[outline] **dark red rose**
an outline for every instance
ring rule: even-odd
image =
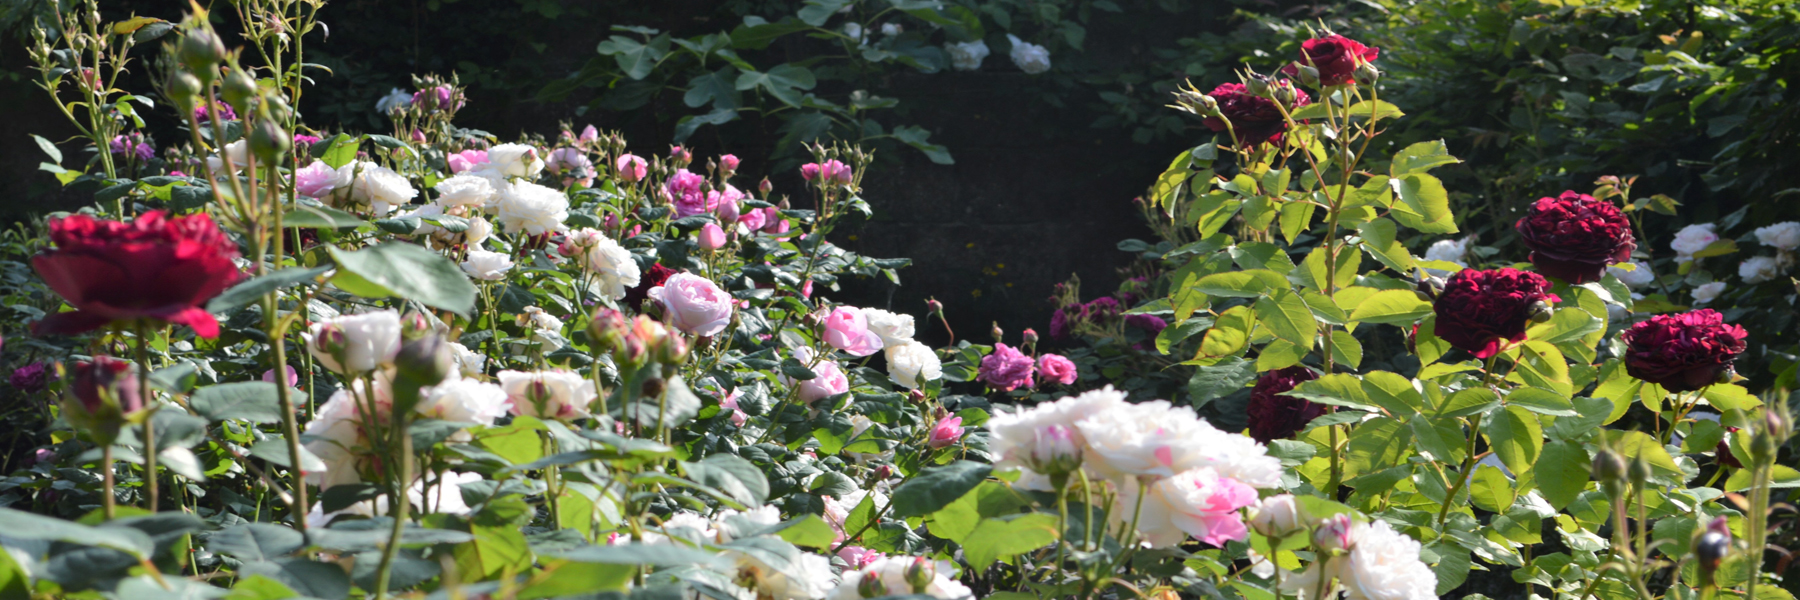
[[[99,414],[107,408],[110,400],[124,413],[130,413],[143,408],[144,404],[139,392],[139,385],[132,363],[100,354],[90,362],[80,362],[73,365],[71,374],[70,391],[84,409],[90,414]]]
[[[1540,272],[1576,285],[1602,280],[1607,265],[1628,261],[1635,246],[1630,223],[1621,210],[1611,203],[1572,191],[1566,191],[1556,198],[1543,197],[1532,205],[1527,215],[1516,223],[1516,228],[1524,242],[1532,251],[1530,259]]]
[[[1287,123],[1279,107],[1270,99],[1251,94],[1243,84],[1225,82],[1210,92],[1224,118],[1208,117],[1202,123],[1215,132],[1235,131],[1234,145],[1254,145],[1266,143],[1279,143],[1287,129]],[[1311,103],[1307,93],[1296,88],[1292,90],[1295,95],[1295,102],[1291,108],[1297,108]],[[1291,83],[1284,81],[1275,84],[1293,88]],[[1226,118],[1230,123],[1228,128]]]
[[[161,210],[142,214],[131,222],[105,221],[77,214],[50,223],[50,237],[57,249],[33,257],[33,265],[48,286],[77,310],[50,315],[32,325],[35,334],[74,334],[97,329],[117,321],[151,319],[186,325],[205,339],[219,336],[218,322],[202,306],[239,279],[241,273],[233,262],[239,251],[206,214],[167,218]]]
[[[623,306],[639,311],[643,302],[648,298],[649,289],[663,285],[676,272],[658,263],[654,263],[649,269],[642,274],[639,285],[628,290],[623,300]]]
[[[1434,333],[1454,347],[1473,353],[1478,358],[1486,359],[1500,352],[1506,341],[1524,341],[1535,303],[1555,303],[1561,299],[1548,293],[1549,283],[1544,277],[1535,273],[1508,268],[1494,270],[1464,269],[1451,276],[1435,303],[1436,321]]]
[[[1298,77],[1298,66],[1309,65],[1317,69],[1320,84],[1326,86],[1354,83],[1354,72],[1360,64],[1373,61],[1377,58],[1380,49],[1366,46],[1359,42],[1339,35],[1334,34],[1325,37],[1306,40],[1302,44],[1300,60],[1283,68],[1283,73],[1291,77]]]
[[[1679,314],[1659,315],[1631,327],[1622,334],[1627,347],[1624,359],[1629,374],[1641,380],[1661,385],[1669,392],[1693,391],[1729,379],[1736,356],[1745,350],[1747,333],[1743,327],[1724,323],[1721,314],[1711,309],[1701,309]]]
[[[1248,426],[1251,436],[1259,442],[1266,444],[1273,440],[1290,438],[1303,429],[1306,424],[1325,413],[1326,407],[1300,398],[1283,395],[1301,383],[1317,379],[1319,375],[1307,367],[1298,365],[1262,373],[1252,390],[1247,410]]]

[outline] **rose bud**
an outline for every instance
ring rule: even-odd
[[[1603,482],[1615,482],[1622,481],[1626,474],[1627,466],[1624,460],[1617,454],[1608,449],[1601,449],[1594,457],[1591,468],[1594,479]]]
[[[1651,475],[1651,468],[1648,462],[1640,455],[1632,459],[1628,466],[1627,476],[1632,483],[1641,488]]]
[[[1349,538],[1353,527],[1353,523],[1348,514],[1340,514],[1323,519],[1315,526],[1312,537],[1314,545],[1318,551],[1327,553],[1350,550],[1354,541]]]
[[[725,172],[730,173],[736,172],[740,164],[740,159],[734,155],[727,154],[720,157],[719,161]]]
[[[717,250],[725,246],[727,242],[727,237],[725,232],[718,224],[712,223],[707,223],[702,227],[697,236],[698,245],[701,249],[710,251]]]
[[[1304,529],[1302,511],[1291,494],[1281,494],[1264,499],[1250,511],[1250,526],[1265,537],[1280,539]]]
[[[411,312],[401,318],[401,330],[402,338],[408,340],[415,340],[433,332],[433,328],[429,320],[424,314],[417,312]]]
[[[1003,340],[1004,331],[998,324],[996,320],[993,324],[990,332],[994,340],[998,342]]]
[[[276,123],[269,119],[258,119],[252,125],[249,134],[249,148],[256,158],[267,164],[279,163],[292,147],[293,138]]]
[[[255,80],[242,69],[233,69],[223,77],[221,94],[227,103],[231,105],[239,114],[249,115],[252,107],[260,92]]]
[[[1610,202],[1572,191],[1566,191],[1556,198],[1541,198],[1532,204],[1527,215],[1514,225],[1521,238],[1532,251],[1530,259],[1538,271],[1576,285],[1599,281],[1603,278],[1608,265],[1629,261],[1635,246],[1631,224],[1622,211]]]
[[[1543,323],[1548,322],[1554,317],[1554,308],[1550,303],[1544,300],[1539,300],[1530,305],[1530,321],[1537,323]]]
[[[442,382],[449,374],[457,372],[455,361],[448,344],[439,335],[426,335],[403,344],[394,361],[400,379],[408,381],[415,385],[426,386],[435,385]]]
[[[1746,349],[1747,332],[1743,327],[1724,323],[1721,314],[1711,309],[1701,309],[1679,314],[1657,315],[1626,330],[1622,336],[1626,346],[1624,360],[1629,374],[1638,379],[1663,386],[1666,391],[1674,393],[1694,391],[1713,384],[1729,372],[1736,357]]]
[[[1241,86],[1242,90],[1252,95],[1260,97],[1266,97],[1270,90],[1270,84],[1268,78],[1259,74],[1251,73]],[[1217,96],[1217,89],[1213,95]]]
[[[884,464],[877,467],[874,472],[874,475],[877,481],[884,481],[892,477],[894,470],[891,465]]]
[[[1273,87],[1272,95],[1274,100],[1280,103],[1282,107],[1296,108],[1295,102],[1302,98],[1303,93],[1298,91],[1290,82],[1282,81]]]
[[[861,598],[878,598],[890,596],[887,590],[878,573],[871,571],[861,572],[861,577],[857,583],[857,592]]]
[[[1355,80],[1368,84],[1372,84],[1378,80],[1382,72],[1371,63],[1367,62],[1362,62],[1354,71],[1354,76]]]
[[[179,56],[184,65],[204,82],[210,81],[214,73],[213,66],[226,57],[226,50],[218,38],[209,30],[202,28],[194,28],[186,32],[179,48]]]
[[[1702,569],[1708,572],[1716,570],[1722,561],[1729,553],[1731,549],[1732,539],[1726,518],[1722,516],[1716,518],[1708,524],[1705,532],[1700,535],[1693,545],[1694,553]]]
[[[928,299],[926,302],[929,313],[940,313],[943,311],[943,307],[942,303],[933,299]]]
[[[1066,475],[1079,468],[1083,461],[1083,453],[1075,438],[1075,431],[1070,427],[1058,424],[1038,428],[1033,433],[1033,444],[1026,460],[1027,464],[1032,470],[1054,477]]]
[[[660,378],[652,377],[642,382],[641,389],[642,398],[660,398],[666,389],[666,382]]]
[[[1283,73],[1296,78],[1301,66],[1309,66],[1317,69],[1317,80],[1320,85],[1331,86],[1357,82],[1356,71],[1359,66],[1377,59],[1379,52],[1378,48],[1369,47],[1349,38],[1334,34],[1319,38],[1307,40],[1302,43],[1299,60],[1283,68]]]
[[[125,413],[132,413],[143,408],[144,404],[133,363],[104,355],[96,355],[91,362],[75,363],[69,389],[82,408],[91,413],[97,413],[108,407],[116,408]]]
[[[1297,65],[1297,79],[1307,86],[1316,86],[1320,83],[1319,75],[1319,71],[1314,67],[1303,65]]]
[[[165,93],[181,110],[191,112],[195,102],[195,98],[200,94],[202,87],[200,80],[191,73],[173,69],[164,87]]]
[[[1320,375],[1302,364],[1265,372],[1259,376],[1252,390],[1246,411],[1250,436],[1264,445],[1278,439],[1288,439],[1299,433],[1309,422],[1325,413],[1326,407],[1298,397],[1284,395],[1301,383],[1317,379]]]
[[[908,399],[914,403],[922,403],[926,398],[925,393],[917,389],[909,389],[907,392]]]
[[[588,330],[592,343],[591,349],[595,354],[607,353],[620,346],[630,327],[622,313],[616,309],[606,308],[600,308],[593,313],[588,326]]]
[[[904,579],[911,586],[913,594],[924,594],[936,578],[936,567],[930,559],[922,556],[914,558],[913,562],[904,569]]]
[[[943,418],[936,423],[930,431],[927,444],[930,448],[939,449],[956,444],[962,437],[964,430],[961,426],[962,418],[955,416]]]
[[[1034,329],[1028,328],[1022,332],[1022,338],[1025,344],[1034,344],[1039,341],[1039,337],[1037,333]]]
[[[689,348],[686,339],[679,335],[671,335],[666,337],[661,345],[657,354],[657,361],[666,365],[679,365],[685,362],[689,353]]]
[[[765,196],[771,192],[773,188],[772,184],[765,176],[758,185],[758,191],[765,195]]]
[[[1533,306],[1540,301],[1553,302],[1561,299],[1548,292],[1550,283],[1538,274],[1507,268],[1494,270],[1465,269],[1453,275],[1434,305],[1436,320],[1434,333],[1454,347],[1474,354],[1477,358],[1486,359],[1499,353],[1507,343],[1526,340],[1526,325],[1531,319]]]

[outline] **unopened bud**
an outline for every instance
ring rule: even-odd
[[[936,566],[930,559],[922,556],[915,558],[906,568],[904,572],[904,579],[911,586],[913,594],[924,594],[936,578]]]
[[[1537,300],[1529,308],[1529,317],[1532,322],[1543,323],[1550,321],[1554,315],[1554,308],[1547,300]]]
[[[454,357],[449,346],[442,337],[434,334],[425,336],[403,343],[394,361],[399,376],[417,385],[426,386],[438,384],[456,370]]]
[[[1245,89],[1251,94],[1257,96],[1267,96],[1271,88],[1269,82],[1265,77],[1255,74],[1251,74],[1245,81]]]
[[[204,82],[211,80],[214,74],[213,67],[224,59],[226,52],[224,46],[212,32],[202,27],[187,31],[178,50],[181,61]]]
[[[412,340],[419,339],[434,331],[429,319],[423,314],[418,312],[411,312],[401,318],[401,331],[403,339]]]
[[[313,340],[314,344],[322,354],[329,356],[341,356],[348,348],[348,337],[340,325],[334,323],[326,326],[320,330]]]
[[[255,80],[242,69],[233,69],[224,77],[221,93],[225,100],[229,104],[241,115],[248,115],[260,92]]]
[[[686,361],[689,351],[688,344],[684,337],[677,335],[668,335],[658,349],[657,358],[658,362],[667,365],[680,365]]]
[[[594,312],[590,319],[588,330],[591,341],[591,350],[596,354],[607,353],[619,347],[631,327],[622,313],[616,309],[606,308],[600,308]]]
[[[996,342],[999,342],[1003,340],[1004,330],[999,326],[997,322],[994,322],[991,329],[991,335]]]
[[[275,122],[269,119],[258,119],[251,127],[249,138],[249,147],[253,154],[265,164],[274,164],[280,162],[292,147],[293,142],[292,137]]]
[[[929,299],[926,301],[928,312],[931,313],[940,313],[943,311],[943,307],[942,303],[934,299]]]
[[[1649,479],[1651,474],[1651,468],[1648,462],[1641,455],[1633,458],[1628,467],[1628,478],[1635,484],[1641,487],[1643,483]]]
[[[872,571],[863,571],[857,585],[857,591],[859,596],[863,598],[880,598],[890,595],[881,579],[880,574]]]
[[[1726,518],[1721,516],[1714,519],[1708,526],[1705,532],[1700,535],[1694,543],[1693,550],[1700,567],[1705,571],[1710,572],[1716,570],[1722,561],[1730,552],[1732,540]]]
[[[1279,85],[1273,86],[1272,94],[1274,99],[1284,107],[1293,108],[1297,98],[1297,93],[1291,83],[1284,82]]]
[[[1595,456],[1592,463],[1592,474],[1595,480],[1602,482],[1611,482],[1615,483],[1623,480],[1626,474],[1627,466],[1622,457],[1608,449],[1601,449]]]
[[[1357,82],[1365,84],[1373,84],[1378,81],[1382,73],[1372,63],[1364,62],[1357,66],[1353,73],[1353,77]]]
[[[1348,514],[1338,514],[1320,521],[1315,527],[1312,538],[1316,550],[1326,553],[1349,550],[1353,544],[1350,535],[1353,524]]]
[[[772,184],[765,176],[758,185],[758,190],[765,196],[771,192],[773,188]]]
[[[1310,86],[1316,86],[1320,83],[1319,76],[1319,71],[1314,67],[1306,65],[1297,65],[1297,78],[1304,84]]]
[[[191,73],[179,70],[172,70],[165,84],[165,94],[179,107],[185,111],[191,111],[195,104],[195,100],[202,90],[202,82]]]
[[[1037,333],[1034,329],[1027,328],[1022,333],[1022,337],[1025,344],[1035,344],[1039,341],[1039,337]]]
[[[912,402],[917,403],[923,402],[927,397],[923,391],[916,389],[909,389],[907,392],[908,399]]]
[[[643,398],[660,398],[666,389],[666,383],[663,379],[652,377],[644,381],[641,385],[641,393]]]
[[[890,465],[885,464],[878,466],[875,470],[874,475],[877,481],[884,481],[892,477],[895,469]]]

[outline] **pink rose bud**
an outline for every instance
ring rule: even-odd
[[[286,378],[288,387],[294,387],[298,385],[299,381],[299,376],[296,370],[291,366],[284,366],[287,376]],[[265,372],[262,376],[263,382],[276,383],[276,370],[272,369]]]
[[[596,141],[598,137],[597,129],[592,125],[587,125],[583,130],[579,137],[579,142],[586,143]]]
[[[720,157],[720,163],[724,170],[728,172],[735,172],[738,168],[740,164],[740,159],[734,155],[727,154]]]
[[[681,146],[677,145],[671,147],[669,158],[683,166],[692,162],[692,154],[691,150],[686,149]]]
[[[928,313],[938,313],[943,311],[943,307],[942,303],[933,299],[928,299],[927,302]]]
[[[1349,538],[1352,528],[1352,522],[1348,514],[1338,514],[1320,521],[1313,531],[1313,542],[1316,548],[1320,551],[1328,552],[1349,549],[1354,541]]]
[[[961,426],[962,418],[957,416],[948,416],[937,422],[931,430],[928,446],[935,449],[947,447],[955,444],[962,436],[964,431]]]
[[[706,223],[698,233],[698,243],[701,248],[707,250],[716,250],[724,246],[727,241],[725,231],[718,225],[714,223]]]
[[[628,183],[633,183],[643,180],[647,175],[648,163],[643,158],[630,154],[623,154],[616,161],[616,167],[619,179]]]
[[[418,129],[414,129],[411,134],[411,138],[414,143],[425,143],[427,139],[424,133]]]
[[[893,476],[894,470],[892,466],[884,464],[878,467],[875,471],[875,476],[877,480],[885,480],[890,478]]]
[[[771,183],[766,177],[758,184],[758,190],[765,195],[769,194],[773,188]]]
[[[737,200],[727,195],[721,199],[716,213],[722,224],[731,225],[737,223],[741,216],[741,209]]]
[[[1034,329],[1028,328],[1022,332],[1023,341],[1028,344],[1034,344],[1039,341],[1039,337],[1037,333]]]
[[[804,180],[811,181],[818,179],[821,173],[821,166],[817,163],[809,163],[801,166],[801,174]]]

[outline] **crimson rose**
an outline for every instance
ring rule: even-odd
[[[1297,365],[1263,373],[1258,379],[1252,390],[1247,410],[1249,434],[1259,442],[1266,444],[1273,440],[1290,438],[1303,429],[1306,424],[1325,413],[1326,407],[1297,397],[1282,395],[1301,383],[1317,379],[1319,375],[1307,367]]]
[[[1572,191],[1566,191],[1556,198],[1543,197],[1532,205],[1527,215],[1516,223],[1516,228],[1524,242],[1532,251],[1530,259],[1540,272],[1577,285],[1601,280],[1608,264],[1628,261],[1635,246],[1630,223],[1621,210],[1610,203]]]
[[[220,328],[214,316],[201,307],[241,277],[234,260],[239,256],[237,248],[206,214],[169,218],[161,211],[150,211],[129,222],[99,220],[87,215],[73,215],[50,222],[50,237],[57,249],[33,257],[33,265],[46,284],[77,310],[49,315],[32,325],[35,334],[73,334],[93,330],[121,320],[151,319],[190,326],[203,338],[217,338]]]
[[[1659,315],[1631,327],[1622,334],[1626,345],[1625,362],[1629,374],[1641,380],[1661,385],[1669,392],[1693,391],[1730,378],[1734,358],[1746,349],[1747,331],[1742,326],[1725,324],[1720,313],[1710,309],[1700,309],[1680,314]]]
[[[1471,352],[1478,358],[1486,359],[1500,352],[1506,341],[1523,341],[1526,337],[1526,329],[1537,302],[1560,302],[1560,297],[1548,293],[1549,283],[1544,277],[1535,273],[1508,268],[1493,270],[1464,269],[1451,276],[1434,305],[1436,315],[1435,334],[1456,348]]]
[[[642,274],[639,285],[628,290],[622,300],[623,306],[636,310],[641,310],[641,305],[648,297],[648,293],[651,288],[662,286],[676,272],[658,263],[653,263],[651,267]]]
[[[1215,132],[1233,131],[1236,138],[1233,143],[1240,146],[1280,142],[1288,126],[1280,109],[1273,100],[1250,93],[1244,85],[1236,83],[1224,83],[1215,88],[1209,95],[1215,99],[1222,117],[1208,117],[1202,123]],[[1310,104],[1310,99],[1305,92],[1294,88],[1295,100],[1291,109]],[[1282,81],[1274,84],[1293,88],[1290,82]]]
[[[1376,60],[1380,49],[1366,46],[1354,40],[1334,34],[1326,37],[1306,40],[1302,44],[1301,60],[1283,68],[1283,73],[1291,77],[1298,77],[1298,67],[1309,65],[1317,69],[1320,85],[1327,86],[1354,83],[1354,72],[1360,64]]]

